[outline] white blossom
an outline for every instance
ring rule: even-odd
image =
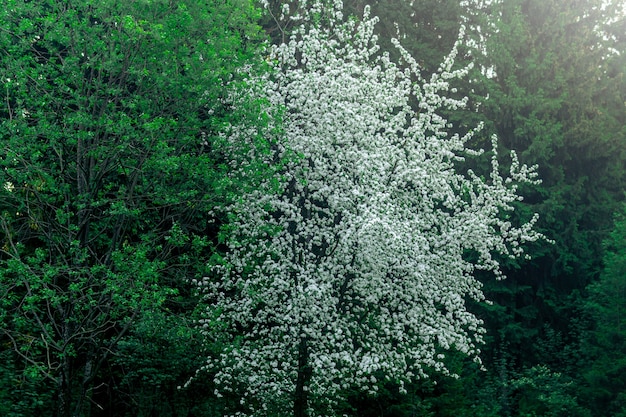
[[[14,188],[15,188],[13,183],[9,181],[8,181],[4,183],[3,187],[5,191],[9,192],[13,192]]]
[[[229,250],[223,263],[213,268],[218,280],[199,283],[207,306],[202,324],[211,340],[218,340],[224,351],[217,357],[209,358],[206,368],[214,372],[218,393],[236,393],[251,415],[286,415],[292,411],[298,380],[306,379],[304,387],[315,416],[329,414],[343,390],[354,387],[374,395],[382,379],[397,381],[402,393],[406,382],[434,371],[449,374],[445,364],[445,351],[455,349],[477,359],[484,331],[481,320],[466,310],[467,297],[481,302],[484,298],[474,272],[478,269],[501,274],[495,253],[513,257],[523,255],[522,244],[543,237],[532,229],[536,219],[517,227],[502,217],[518,199],[516,183],[535,180],[535,168],[521,165],[514,156],[509,178],[502,178],[496,156],[492,160],[492,171],[486,181],[473,172],[459,173],[456,164],[472,152],[465,145],[480,129],[461,135],[449,133],[449,124],[440,111],[462,107],[466,101],[446,97],[451,81],[466,74],[468,69],[453,70],[456,47],[429,81],[422,78],[416,61],[396,42],[406,66],[400,67],[378,52],[374,30],[376,19],[369,17],[367,8],[362,21],[343,19],[341,2],[314,1],[299,10],[301,21],[286,43],[273,47],[270,61],[276,65],[273,76],[250,81],[251,91],[267,102],[272,114],[280,114],[285,144],[276,146],[268,157],[251,152],[248,157],[282,161],[289,151],[293,155],[277,175],[282,184],[281,193],[269,192],[261,187],[248,191],[230,210],[234,228],[229,241]],[[233,126],[226,135],[233,144],[252,141],[258,131],[251,127]],[[332,24],[316,25],[310,15],[325,9]],[[304,377],[298,363],[303,358],[311,374]]]

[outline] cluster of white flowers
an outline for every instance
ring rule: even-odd
[[[283,188],[279,194],[253,189],[231,208],[235,227],[224,264],[215,268],[219,281],[199,284],[206,296],[206,319],[202,324],[210,337],[228,340],[221,355],[207,361],[220,391],[241,395],[241,404],[254,415],[284,415],[291,411],[299,383],[319,416],[331,408],[343,390],[356,388],[375,393],[381,377],[401,383],[437,371],[447,374],[444,351],[454,349],[477,358],[483,323],[466,309],[466,297],[483,300],[480,284],[472,274],[479,268],[501,274],[494,253],[521,256],[523,243],[541,238],[532,228],[534,220],[518,228],[500,217],[518,197],[514,182],[534,181],[535,171],[514,161],[510,178],[502,178],[495,155],[488,181],[473,173],[459,174],[454,164],[473,152],[465,148],[476,129],[463,136],[448,134],[450,126],[440,113],[442,109],[463,106],[465,101],[446,97],[450,80],[464,75],[467,70],[453,70],[454,50],[429,81],[421,78],[416,62],[403,50],[404,70],[376,51],[375,20],[366,13],[361,21],[343,19],[341,2],[312,1],[287,43],[273,47],[271,61],[276,63],[276,73],[262,81],[264,99],[281,115],[286,148],[278,146],[273,153],[295,152],[280,174]],[[234,144],[249,141],[256,131],[232,128],[228,137]],[[328,8],[335,24],[319,26],[312,14]],[[471,263],[466,253],[475,254]]]

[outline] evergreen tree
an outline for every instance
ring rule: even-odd
[[[616,21],[621,2],[584,1],[576,2],[514,0],[495,3],[491,22],[497,30],[488,33],[482,67],[485,74],[483,95],[490,97],[480,107],[490,131],[496,133],[506,148],[520,150],[520,159],[527,164],[538,164],[543,184],[523,190],[528,197],[518,208],[517,213],[539,212],[542,220],[537,224],[541,231],[556,242],[554,246],[538,245],[530,250],[535,260],[521,268],[513,262],[508,270],[509,279],[495,285],[490,293],[504,308],[492,311],[490,327],[503,329],[497,338],[517,354],[515,361],[528,367],[547,361],[550,367],[573,369],[572,363],[561,353],[566,351],[565,344],[576,342],[570,318],[576,312],[576,294],[597,276],[602,258],[601,241],[610,228],[611,215],[623,197],[625,142],[623,124],[624,83],[622,59],[623,41],[607,33],[618,32],[623,23]],[[535,342],[539,338],[548,343],[552,329],[563,337],[561,346],[554,345],[555,351],[542,353]]]
[[[590,315],[594,326],[585,336],[583,344],[590,365],[584,369],[585,387],[583,394],[597,416],[603,415],[622,416],[626,415],[626,377],[626,270],[626,211],[622,210],[616,221],[614,230],[605,242],[606,252],[604,259],[604,267],[599,280],[589,286],[589,297],[585,307],[585,312]]]

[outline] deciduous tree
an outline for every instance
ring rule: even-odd
[[[493,139],[491,170],[484,175],[457,171],[457,162],[478,154],[465,146],[476,130],[463,135],[449,134],[450,125],[441,115],[442,110],[462,107],[466,101],[448,98],[450,80],[463,76],[467,69],[453,70],[456,47],[431,77],[423,80],[415,60],[398,45],[404,70],[378,51],[374,29],[376,19],[370,17],[368,7],[362,19],[344,16],[341,1],[285,3],[285,19],[297,23],[286,42],[273,47],[270,57],[276,71],[272,77],[249,81],[279,116],[284,139],[265,156],[269,161],[294,151],[279,174],[282,193],[268,193],[263,186],[246,194],[229,209],[234,219],[228,240],[229,250],[214,274],[199,283],[207,306],[202,323],[208,337],[222,352],[209,358],[205,369],[214,374],[218,394],[236,398],[240,415],[331,415],[345,390],[355,388],[374,395],[381,380],[396,382],[402,391],[404,382],[436,372],[448,373],[444,354],[452,349],[477,358],[482,334],[481,320],[466,310],[466,298],[483,299],[480,285],[473,275],[477,269],[500,273],[496,253],[514,258],[523,254],[522,243],[542,237],[532,230],[535,217],[518,226],[506,220],[518,195],[516,182],[534,181],[534,170],[518,163],[514,155],[510,173],[502,177]],[[228,138],[235,143],[249,140],[247,130],[233,129]]]
[[[7,0],[0,11],[0,82],[3,94],[0,121],[0,345],[13,349],[6,372],[54,386],[57,417],[88,416],[94,405],[102,406],[98,396],[107,397],[115,380],[103,380],[101,371],[108,365],[127,371],[138,364],[120,365],[118,343],[131,333],[138,339],[152,317],[167,317],[189,311],[191,298],[180,304],[174,294],[186,295],[190,279],[203,273],[212,251],[214,228],[209,222],[211,209],[235,195],[234,179],[229,173],[230,155],[222,152],[216,132],[241,114],[223,106],[226,82],[237,82],[236,69],[256,53],[258,30],[253,22],[258,16],[249,2],[148,1],[31,1]],[[141,344],[127,340],[126,347]],[[5,395],[20,394],[16,389]]]

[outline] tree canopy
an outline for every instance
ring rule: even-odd
[[[375,394],[379,379],[397,382],[401,390],[412,378],[425,378],[432,372],[449,373],[443,358],[450,349],[476,357],[482,331],[481,320],[466,310],[465,299],[483,300],[479,282],[473,276],[475,269],[500,273],[496,253],[514,258],[523,254],[522,244],[542,237],[531,229],[537,218],[516,226],[507,219],[513,202],[519,200],[516,182],[534,182],[534,170],[518,163],[514,153],[509,175],[501,177],[494,137],[490,171],[485,179],[472,171],[458,173],[455,163],[481,153],[465,147],[477,128],[462,136],[448,132],[449,125],[440,110],[462,107],[465,101],[446,97],[450,80],[464,75],[468,70],[453,70],[456,47],[428,80],[422,78],[417,62],[398,44],[406,70],[391,62],[387,53],[378,54],[374,26],[378,19],[370,18],[368,6],[362,19],[344,17],[341,3],[311,2],[284,18],[297,21],[285,43],[274,46],[270,58],[275,69],[269,77],[249,81],[260,85],[259,93],[279,115],[284,141],[265,157],[282,159],[285,151],[296,153],[277,174],[282,187],[279,193],[256,189],[229,208],[234,220],[223,263],[214,267],[215,277],[201,281],[206,309],[203,320],[207,336],[222,347],[205,368],[215,374],[218,394],[240,398],[238,410],[245,415],[333,415],[343,392],[353,388]],[[236,143],[247,140],[247,130],[233,130],[229,139]]]
[[[550,416],[589,417],[624,414],[621,312],[626,146],[626,8],[623,0],[468,0],[219,0],[52,1],[5,0],[0,17],[0,414],[12,417],[211,417],[228,415],[467,416]]]
[[[111,367],[120,354],[117,346],[131,334],[135,334],[148,318],[190,311],[189,280],[203,272],[215,246],[211,210],[230,199],[234,188],[244,185],[225,173],[224,162],[230,159],[217,134],[238,115],[221,104],[227,83],[236,81],[236,70],[256,56],[259,36],[256,10],[246,2],[217,2],[208,7],[200,2],[28,1],[10,0],[0,12],[0,75],[4,101],[0,113],[0,210],[2,217],[0,236],[0,335],[3,345],[13,349],[15,363],[42,386],[49,387],[59,417],[84,415],[107,394],[95,388],[117,383],[117,374],[103,381],[103,371]],[[182,314],[181,329],[191,321]],[[34,413],[36,402],[25,408]]]

